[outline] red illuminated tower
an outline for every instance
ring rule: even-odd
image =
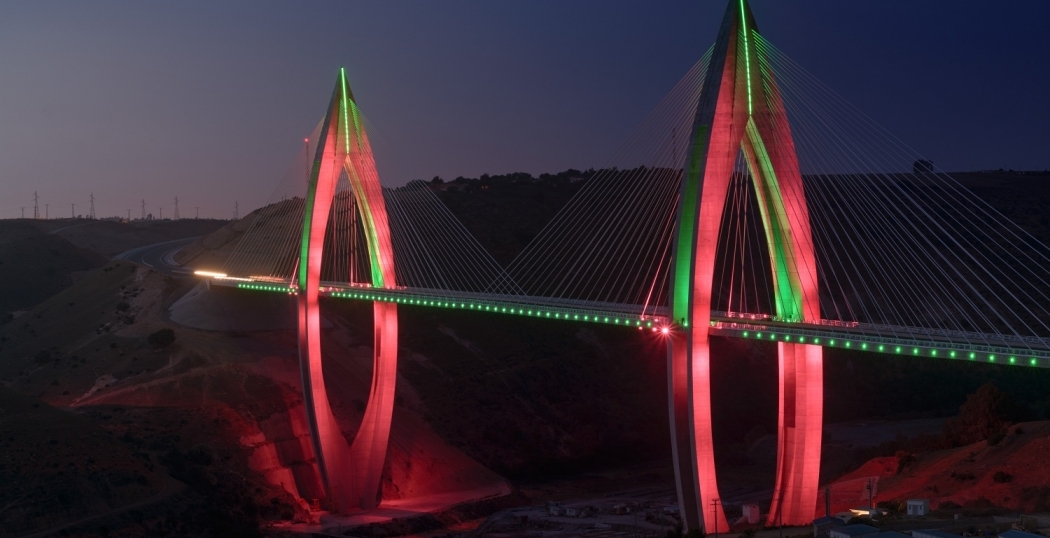
[[[371,391],[361,424],[352,443],[348,444],[331,410],[323,375],[318,295],[325,233],[340,174],[346,173],[364,228],[371,267],[372,287],[393,289],[395,282],[393,250],[383,194],[368,138],[342,69],[322,127],[311,169],[306,200],[299,267],[297,272],[298,300],[299,351],[305,401],[318,466],[327,492],[329,509],[342,513],[355,509],[375,507],[379,502],[380,482],[389,439],[396,381],[398,320],[396,303],[374,302],[374,364]]]
[[[770,257],[777,317],[788,322],[817,321],[821,318],[813,242],[802,180],[791,132],[775,78],[753,40],[758,33],[747,0],[732,0],[724,17],[714,49],[693,126],[682,188],[671,288],[673,319],[677,326],[669,342],[669,388],[673,454],[682,517],[687,528],[728,529],[719,499],[715,469],[712,423],[709,337],[714,266],[723,210],[736,159],[742,151],[753,180]],[[768,520],[773,524],[802,524],[814,519],[820,459],[823,397],[822,348],[815,346],[778,342],[780,390],[776,486]]]

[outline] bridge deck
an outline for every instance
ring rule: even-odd
[[[767,316],[712,312],[711,334],[729,337],[801,343],[871,352],[1050,368],[1050,339],[1031,337],[824,320],[820,323],[792,323],[775,320]],[[323,281],[320,296],[340,299],[393,302],[404,305],[447,308],[569,321],[607,324],[628,327],[674,330],[668,307],[658,306],[627,305],[530,296],[503,295],[408,288],[383,289]],[[245,279],[211,275],[212,284],[243,289],[295,294],[295,289],[287,279],[254,278]]]

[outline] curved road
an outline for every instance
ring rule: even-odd
[[[191,274],[190,270],[185,269],[174,260],[174,255],[200,236],[191,237],[148,245],[129,250],[117,255],[112,259],[130,261],[153,269],[166,274]]]

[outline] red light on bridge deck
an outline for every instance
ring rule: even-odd
[[[669,334],[669,329],[668,327],[664,327],[662,328],[661,328],[660,332],[665,335]]]

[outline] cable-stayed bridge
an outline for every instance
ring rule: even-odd
[[[397,363],[398,306],[433,307],[624,327],[667,342],[672,444],[679,499],[686,528],[728,529],[720,506],[711,426],[710,335],[777,341],[780,382],[776,484],[768,518],[771,524],[800,524],[813,520],[818,489],[823,411],[823,349],[831,348],[1029,367],[1050,367],[1050,250],[821,84],[761,35],[746,0],[731,0],[714,45],[685,75],[605,166],[582,180],[574,197],[525,248],[508,260],[497,261],[443,203],[432,185],[416,180],[396,189],[381,187],[374,136],[341,72],[324,117],[267,205],[252,214],[244,237],[222,267],[197,272],[215,284],[296,295],[304,391],[317,460],[332,510],[345,511],[376,506],[392,416]],[[372,302],[375,316],[374,374],[364,418],[352,444],[343,439],[330,408],[321,368],[320,297]]]

